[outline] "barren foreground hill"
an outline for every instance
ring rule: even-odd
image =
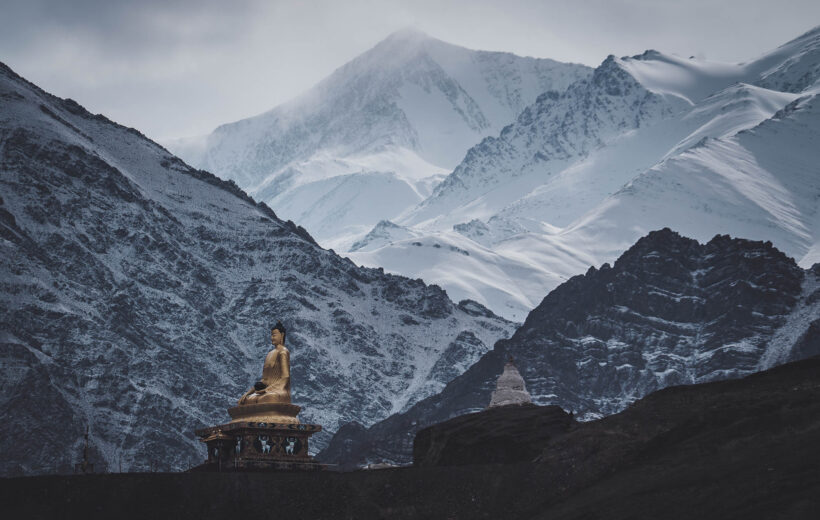
[[[1,480],[0,497],[7,518],[274,518],[533,518],[624,518],[768,518],[819,518],[820,482],[820,356],[735,380],[669,388],[653,393],[621,413],[597,421],[569,424],[565,432],[540,441],[527,427],[534,422],[518,420],[517,427],[505,429],[490,447],[480,446],[471,454],[462,450],[460,465],[430,465],[375,471],[260,474],[136,474],[19,478]],[[532,462],[482,465],[487,449],[513,450],[523,442],[540,453]],[[474,427],[496,419],[483,412],[470,417]],[[516,425],[516,408],[504,410],[510,425]],[[532,407],[521,407],[522,416],[532,415]],[[448,422],[434,427],[447,433]],[[438,438],[456,439],[458,434]]]

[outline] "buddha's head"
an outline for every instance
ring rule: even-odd
[[[286,330],[281,322],[277,321],[276,325],[271,329],[271,343],[274,345],[284,344],[285,339],[286,335]]]

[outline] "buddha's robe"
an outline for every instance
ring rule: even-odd
[[[283,345],[279,345],[268,353],[264,361],[261,383],[265,385],[264,389],[258,390],[252,388],[239,400],[238,405],[270,403],[291,403],[290,382],[290,370],[289,351]]]

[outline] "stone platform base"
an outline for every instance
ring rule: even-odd
[[[208,458],[205,463],[193,469],[193,471],[257,471],[320,470],[326,467],[314,461],[308,453],[309,437],[322,430],[321,425],[285,423],[272,423],[251,421],[245,422],[234,421],[230,423],[197,430],[196,433],[208,448]]]

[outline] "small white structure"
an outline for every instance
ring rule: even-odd
[[[501,406],[526,404],[531,402],[531,397],[526,389],[524,380],[517,369],[513,361],[513,357],[510,357],[497,381],[496,389],[493,393],[490,401],[489,408]]]

